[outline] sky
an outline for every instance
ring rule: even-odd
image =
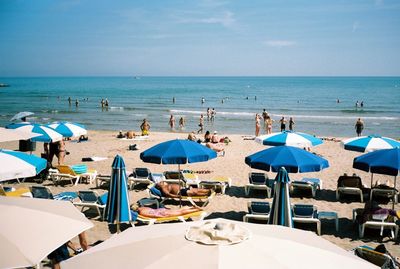
[[[109,1],[101,0],[70,0],[66,1],[46,0],[0,0],[0,77],[15,76],[400,76],[400,0],[294,0],[288,1],[252,0],[248,1],[230,0],[154,0],[150,1],[120,0]]]

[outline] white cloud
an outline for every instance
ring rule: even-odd
[[[234,24],[235,22],[234,13],[229,11],[222,12],[219,16],[215,16],[206,18],[201,18],[181,19],[180,22],[183,23],[193,23],[212,24],[220,24],[224,26],[224,27],[228,27]]]
[[[358,31],[356,30],[360,27],[360,23],[358,21],[354,21],[356,22],[353,22],[352,28],[352,32]]]
[[[263,43],[266,45],[272,47],[276,47],[280,48],[283,47],[287,47],[296,45],[296,42],[287,40],[268,40]]]

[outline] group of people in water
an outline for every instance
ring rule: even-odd
[[[256,112],[255,121],[255,136],[259,136],[260,135],[261,125],[261,120],[263,120],[264,126],[264,127],[266,134],[271,134],[272,132],[272,128],[273,122],[276,122],[270,116],[266,110],[267,109],[263,109],[263,111],[261,115],[257,113]],[[286,126],[287,122],[289,125],[289,129],[290,131],[294,131],[294,127],[295,123],[293,117],[290,117],[288,123],[284,116],[283,115],[279,121],[280,125],[280,131],[282,132],[286,130]]]

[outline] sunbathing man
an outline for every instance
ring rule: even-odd
[[[196,212],[202,211],[202,209],[201,208],[189,207],[184,207],[175,209],[161,208],[155,209],[148,207],[140,207],[135,210],[136,211],[141,215],[141,216],[153,218],[153,217],[158,218],[169,217],[173,217],[180,216]]]
[[[156,188],[160,190],[163,195],[163,196],[168,197],[175,198],[179,198],[182,196],[208,196],[211,194],[211,190],[209,189],[191,188],[193,187],[185,188],[181,188],[179,184],[175,183],[169,183],[162,181],[156,184]]]

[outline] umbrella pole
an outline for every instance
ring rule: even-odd
[[[394,181],[394,193],[392,206],[392,210],[394,210],[395,202],[396,198],[395,200],[395,196],[397,195],[396,189],[397,191],[396,186],[396,180],[397,176],[395,176]]]
[[[180,164],[178,164],[178,177],[179,181],[178,179],[179,183],[179,202],[181,208],[182,206],[182,199],[181,192],[182,184],[181,186],[182,182],[181,173]]]
[[[121,171],[122,170],[118,169],[117,186],[117,202],[116,219],[117,229],[117,233],[120,233],[120,225],[119,221],[120,213],[120,201],[121,197],[120,188],[121,188],[120,183]]]
[[[373,173],[371,173],[371,182],[370,187],[372,190],[373,184]]]

